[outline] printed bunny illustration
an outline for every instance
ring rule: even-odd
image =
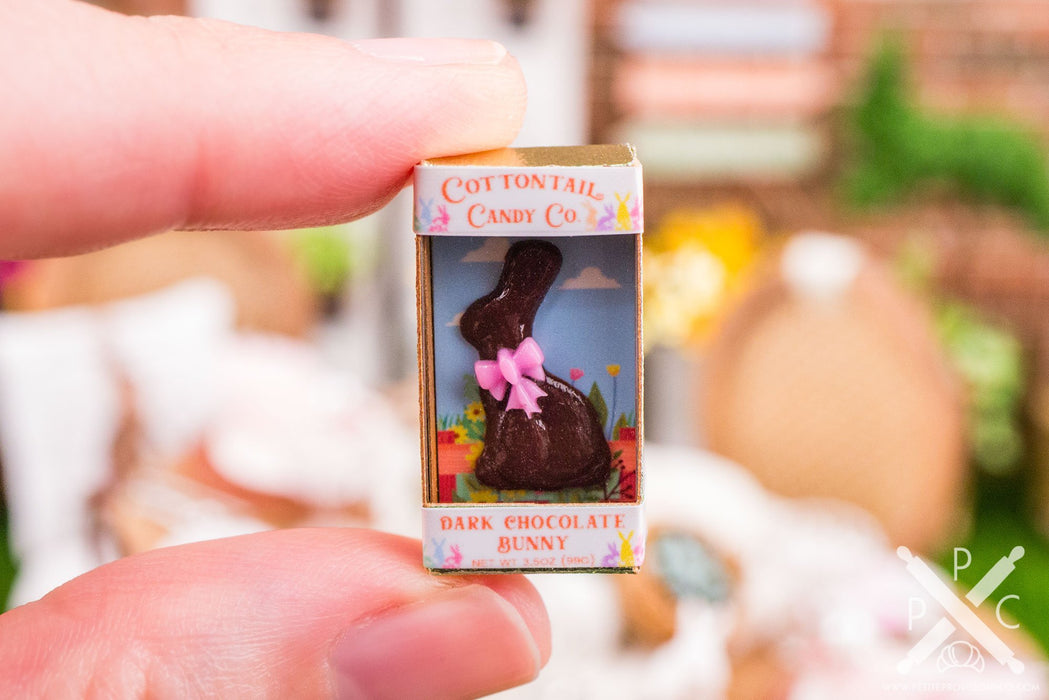
[[[539,240],[526,240],[514,244],[506,254],[501,274],[495,289],[469,306],[460,319],[460,333],[478,352],[480,360],[474,365],[486,418],[484,447],[474,466],[478,482],[495,489],[553,490],[606,483],[611,471],[611,454],[596,411],[588,399],[572,384],[545,371],[541,346],[532,336],[533,320],[562,265],[562,254],[554,244]]]
[[[452,554],[444,559],[443,568],[452,568],[456,569],[461,568],[462,560],[462,556],[459,545],[453,544],[451,547]]]
[[[609,553],[604,556],[601,561],[601,566],[612,568],[619,566],[619,552],[615,544],[616,543],[608,543],[607,546]]]
[[[632,226],[632,221],[629,209],[627,203],[631,197],[628,193],[624,198],[617,193],[615,194],[618,204],[616,219],[616,230],[631,230]]]
[[[428,231],[431,232],[446,232],[450,219],[446,205],[438,205],[438,216],[433,219],[429,226]]]
[[[595,230],[602,231],[609,231],[614,230],[616,219],[616,214],[612,205],[604,205],[604,215],[598,221]]]
[[[419,200],[415,209],[416,213],[414,226],[417,231],[429,231],[432,220],[432,210],[434,198],[424,200]]]
[[[434,547],[432,558],[433,561],[438,562],[442,562],[445,560],[444,549],[447,539],[442,539],[439,543],[434,537],[430,540]]]
[[[620,553],[619,556],[622,566],[627,567],[634,567],[634,554],[632,546],[630,542],[634,534],[632,530],[625,536],[620,532],[618,535],[621,541]]]
[[[587,212],[586,221],[586,229],[590,231],[598,230],[597,215],[596,208],[588,201],[584,201],[583,205]]]

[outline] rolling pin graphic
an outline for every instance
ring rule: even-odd
[[[955,621],[971,634],[1000,664],[1007,665],[1016,675],[1023,671],[1024,665],[1014,654],[973,611],[954,594],[919,557],[912,555],[908,548],[902,546],[897,549],[898,556],[907,563],[907,569],[912,575]],[[943,616],[908,653],[906,658],[897,665],[900,673],[907,673],[915,666],[922,662],[950,637],[957,628],[949,618]],[[996,589],[1015,568],[1015,562],[1024,556],[1025,550],[1021,545],[1012,549],[1009,555],[1001,558],[965,596],[974,605],[979,605]]]

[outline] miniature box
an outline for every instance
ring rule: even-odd
[[[415,168],[415,231],[417,235],[420,393],[422,436],[424,565],[432,571],[572,571],[637,572],[643,559],[645,534],[642,506],[641,250],[642,216],[641,168],[630,145],[508,149],[425,161]]]

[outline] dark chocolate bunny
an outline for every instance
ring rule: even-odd
[[[587,398],[569,383],[542,370],[539,346],[531,339],[534,317],[561,268],[562,256],[557,246],[542,240],[525,240],[514,244],[507,253],[499,281],[492,292],[472,303],[460,319],[460,334],[479,352],[479,380],[482,366],[498,374],[498,386],[480,391],[487,422],[483,450],[474,465],[478,482],[496,489],[550,490],[603,484],[610,476],[611,456],[597,413]],[[520,369],[528,363],[520,358],[530,350],[534,355],[531,375],[521,376]],[[517,365],[510,361],[514,351],[519,351]]]

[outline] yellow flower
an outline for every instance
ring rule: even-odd
[[[472,402],[466,407],[465,414],[467,419],[474,422],[478,422],[485,418],[484,408],[480,402]]]
[[[473,466],[483,450],[484,445],[481,441],[473,444],[468,451],[465,458],[468,464],[472,467]]]
[[[620,373],[621,366],[618,364],[611,364],[606,366],[606,370],[610,376],[615,377]]]
[[[747,283],[749,270],[759,251],[764,235],[761,220],[755,212],[737,205],[723,205],[702,209],[678,209],[665,216],[645,243],[645,341],[647,348],[657,344],[678,347],[701,340]]]
[[[498,502],[499,497],[495,490],[488,488],[481,488],[471,493],[470,498],[472,502],[482,502],[491,503]]]
[[[455,444],[464,444],[470,441],[468,440],[466,428],[460,424],[457,424],[450,427],[451,431],[455,433]]]

